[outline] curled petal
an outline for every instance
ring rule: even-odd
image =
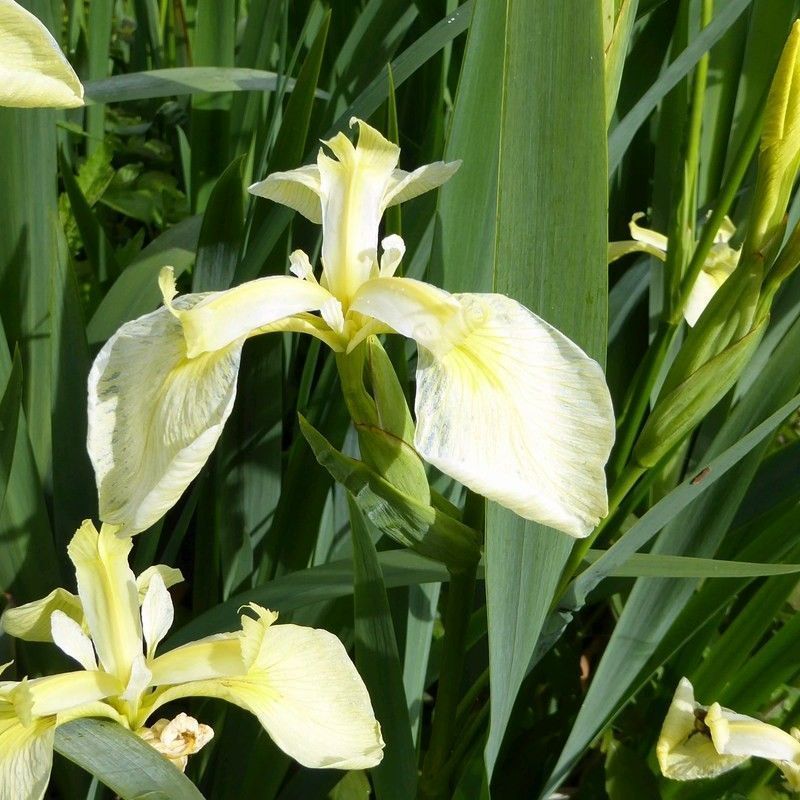
[[[766,758],[775,761],[784,761],[800,764],[800,742],[791,735],[777,727],[748,716],[739,714],[714,703],[709,707],[704,720],[709,730],[716,750],[723,755]]]
[[[34,720],[30,725],[23,725],[9,704],[0,703],[0,800],[42,800],[47,789],[52,765],[55,722],[54,718]]]
[[[417,376],[415,447],[427,461],[473,490],[527,517],[577,537],[586,536],[608,511],[604,467],[614,440],[614,415],[602,368],[564,335],[511,298],[496,294],[451,295],[410,279],[376,279],[363,287],[352,308],[381,320],[399,332],[415,339],[420,347]]]
[[[216,444],[233,405],[243,340],[237,341],[220,350],[191,359],[187,357],[186,342],[180,321],[167,309],[163,308],[122,326],[103,347],[93,365],[88,382],[88,430],[87,447],[96,473],[101,519],[119,525],[123,533],[135,534],[149,527],[169,510],[201,469]],[[177,309],[189,308],[200,296],[176,300]]]
[[[105,670],[124,683],[128,682],[132,661],[142,653],[142,634],[139,614],[138,595],[134,575],[129,566],[128,558],[132,545],[130,538],[118,536],[112,526],[103,525],[99,534],[88,519],[77,531],[68,545],[68,554],[76,570],[79,595],[82,601],[88,627],[101,664]]]
[[[13,0],[0,0],[0,106],[29,107],[75,107],[83,105],[83,86],[58,45],[42,22]]]
[[[140,606],[143,601],[149,588],[151,581],[155,574],[159,575],[166,588],[169,588],[179,583],[183,582],[184,578],[180,569],[161,564],[157,564],[146,569],[136,578],[136,583]]]
[[[191,307],[181,309],[167,301],[172,312],[181,323],[186,341],[187,355],[190,359],[231,346],[266,326],[299,313],[318,310],[332,299],[330,294],[316,282],[285,276],[271,276],[244,283],[229,290],[201,295],[186,295],[181,300]]]
[[[77,595],[60,588],[53,591],[44,598],[16,607],[6,609],[0,619],[0,626],[8,635],[28,641],[53,641],[51,629],[51,616],[54,611],[60,611],[81,625],[85,621],[81,602]]]
[[[450,162],[435,162],[418,168],[409,173],[403,170],[397,169],[393,172],[384,196],[383,204],[385,208],[404,202],[439,187],[453,176],[462,164],[461,160]]]
[[[656,748],[656,754],[662,774],[668,778],[676,780],[690,780],[713,777],[728,771],[745,761],[748,756],[720,754],[716,748],[709,729],[705,722],[707,709],[695,702],[693,688],[687,678],[681,678],[663,724]]]
[[[320,177],[318,165],[308,165],[289,171],[272,173],[265,179],[250,186],[248,191],[253,194],[285,205],[299,212],[313,223],[318,224],[322,223],[322,215]]]

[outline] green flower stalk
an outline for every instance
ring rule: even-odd
[[[167,587],[183,579],[178,570],[158,565],[135,577],[127,562],[133,541],[106,524],[99,531],[87,520],[72,538],[67,551],[77,573],[78,596],[60,589],[41,600],[4,612],[1,622],[6,633],[27,640],[53,642],[82,669],[52,676],[0,683],[0,800],[40,800],[46,791],[52,762],[55,727],[81,717],[107,718],[138,734],[179,768],[213,736],[213,730],[184,714],[147,723],[162,706],[187,697],[220,698],[253,713],[279,748],[306,767],[364,769],[380,763],[384,744],[365,686],[340,641],[327,631],[286,624],[274,625],[278,614],[250,603],[238,631],[214,635],[158,655],[156,651],[173,622],[173,607]]]
[[[45,26],[33,15],[13,0],[0,0],[0,106],[13,107],[75,107],[83,105],[83,86],[54,39]]]
[[[316,164],[270,175],[250,192],[287,205],[322,227],[322,271],[318,279],[306,254],[298,250],[290,256],[290,276],[274,276],[252,281],[222,292],[177,296],[171,268],[163,269],[160,281],[165,306],[120,328],[99,353],[89,377],[89,451],[97,476],[101,519],[132,535],[150,526],[174,504],[212,452],[233,405],[242,347],[248,337],[275,331],[305,332],[319,338],[335,351],[350,409],[367,420],[379,410],[364,404],[362,376],[353,376],[348,360],[364,361],[361,344],[376,334],[401,334],[417,343],[415,426],[411,424],[400,392],[395,422],[409,439],[403,446],[469,488],[517,512],[576,537],[585,537],[608,511],[604,467],[614,439],[614,416],[602,369],[568,338],[513,299],[499,294],[451,294],[422,281],[394,276],[406,247],[397,234],[383,238],[379,257],[379,225],[385,209],[439,186],[454,174],[459,163],[433,163],[408,172],[398,169],[399,148],[361,120],[351,120],[360,132],[356,146],[342,132],[324,143]],[[421,464],[410,464],[415,486],[425,479]]]

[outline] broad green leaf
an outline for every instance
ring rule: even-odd
[[[404,659],[403,666],[403,681],[412,733],[415,743],[419,745],[419,737],[422,720],[423,695],[426,685],[426,676],[431,650],[431,644],[436,616],[436,611],[441,587],[440,583],[409,585]]]
[[[265,175],[255,175],[259,180],[274,172],[288,170],[301,166],[306,146],[316,88],[318,83],[330,20],[330,13],[326,13],[310,49],[300,69],[295,89],[288,102],[266,168]],[[267,258],[279,240],[292,216],[292,212],[284,207],[253,197],[247,248],[237,268],[236,283],[254,278],[264,271]],[[276,260],[273,265],[267,265],[267,271],[271,274],[284,271],[287,265]]]
[[[605,296],[606,204],[605,126],[602,22],[599,5],[590,13],[579,3],[526,2],[507,5],[502,11],[485,0],[478,2],[471,26],[447,158],[463,158],[466,167],[443,189],[440,207],[442,267],[447,288],[471,291],[494,290],[516,298],[563,331],[594,356],[604,360],[606,320]],[[534,523],[526,522],[496,505],[489,505],[486,521],[486,575],[492,696],[490,731],[485,753],[487,772],[491,775],[521,681],[524,676],[557,581],[571,547],[571,540]]]
[[[473,10],[474,0],[468,0],[422,35],[391,62],[392,79],[396,89],[406,82],[411,76],[449,43],[468,28]],[[342,113],[323,139],[332,136],[338,130],[343,130],[352,116],[367,119],[378,109],[388,96],[390,86],[388,72],[384,69],[360,94],[346,110]]]
[[[0,512],[5,507],[6,495],[8,489],[13,458],[16,445],[22,393],[22,372],[19,351],[15,351],[12,367],[7,379],[0,404]]]
[[[355,630],[356,665],[368,688],[377,719],[381,724],[382,734],[387,744],[382,762],[371,771],[378,800],[390,800],[415,797],[417,780],[416,753],[412,737],[395,634],[384,583],[376,551],[365,520],[354,499],[348,496],[353,548]]]
[[[244,156],[234,159],[220,177],[210,194],[199,235],[196,260],[192,275],[192,292],[219,291],[230,287],[239,253],[244,224],[244,203],[243,180]]]
[[[796,352],[800,341],[800,324],[796,324],[784,338],[774,357],[725,421],[702,459],[711,470],[701,477],[698,471],[695,490],[713,477],[715,483],[696,502],[673,517],[657,539],[651,552],[706,557],[714,554],[728,529],[752,479],[765,447],[764,438],[789,414],[800,405],[800,396],[792,397],[800,384],[800,368],[790,354]],[[548,787],[556,787],[596,735],[638,687],[637,678],[688,601],[695,587],[695,581],[642,578],[638,580],[627,601],[574,725],[549,782]],[[638,539],[630,530],[615,546],[639,548],[651,535]],[[726,462],[735,468],[719,482],[714,477],[714,468]],[[676,499],[685,499],[692,486],[691,480],[678,488]],[[664,513],[658,503],[648,514]]]
[[[55,750],[90,772],[125,800],[202,800],[203,796],[189,779],[157,751],[134,734],[115,723],[103,720],[81,719],[66,724],[56,729]]]
[[[190,142],[192,151],[191,170],[191,197],[193,210],[200,212],[204,210],[209,194],[217,179],[231,160],[230,113],[232,98],[228,92],[211,94],[199,93],[192,96],[191,106]],[[236,0],[196,0],[194,39],[192,45],[194,65],[231,68],[234,64],[235,42]]]
[[[609,573],[609,577],[652,577],[675,578],[731,578],[792,575],[800,571],[800,564],[742,562],[719,559],[669,555],[657,553],[635,553],[629,558]],[[591,563],[603,557],[603,551],[591,551],[587,552],[587,560]]]

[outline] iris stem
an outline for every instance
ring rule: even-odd
[[[455,723],[460,698],[469,618],[473,604],[477,566],[464,571],[451,574],[447,604],[442,658],[429,748],[425,757],[420,785],[420,796],[428,799],[449,797],[449,778],[443,769],[450,756],[456,727]]]
[[[463,571],[451,571],[445,616],[445,628],[440,671],[429,746],[424,760],[420,786],[420,796],[429,800],[449,797],[449,773],[443,769],[450,758],[455,738],[460,701],[468,630],[474,599],[478,562]],[[463,515],[463,523],[483,531],[486,502],[483,497],[468,490]]]

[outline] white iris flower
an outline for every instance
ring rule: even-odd
[[[754,718],[736,713],[715,703],[707,707],[695,702],[692,684],[685,678],[681,678],[663,725],[656,749],[659,765],[664,776],[676,780],[690,780],[714,777],[730,770],[752,757],[769,759],[782,771],[790,789],[800,792],[800,742],[794,730],[791,734]]]
[[[739,261],[740,251],[731,247],[729,243],[735,233],[735,228],[730,218],[726,216],[715,237],[714,241],[687,299],[683,312],[684,319],[691,327],[695,325],[706,307],[719,289],[734,271]],[[666,260],[668,245],[667,236],[637,224],[645,216],[642,212],[634,214],[629,224],[632,240],[609,243],[608,254],[609,263],[633,252],[646,252],[662,261]]]
[[[100,532],[87,520],[74,536],[67,550],[77,574],[78,596],[59,588],[40,601],[5,611],[1,624],[7,634],[33,641],[51,641],[83,668],[72,672],[20,681],[0,682],[0,800],[38,800],[44,796],[51,771],[55,727],[79,717],[108,718],[135,732],[180,767],[214,735],[210,728],[181,713],[171,722],[159,720],[147,728],[147,720],[163,705],[190,696],[221,698],[254,714],[278,746],[304,766],[355,769],[369,768],[381,762],[383,743],[367,690],[339,639],[327,631],[287,624],[273,625],[278,614],[251,603],[238,631],[214,635],[156,656],[156,649],[173,622],[173,607],[167,587],[183,579],[179,571],[160,565],[149,569],[136,578],[127,563],[132,539],[118,536],[113,526],[104,525]]]
[[[517,302],[501,294],[450,294],[424,282],[393,276],[406,250],[401,237],[386,236],[378,253],[379,224],[385,209],[441,185],[460,164],[439,162],[408,172],[398,169],[399,148],[361,120],[352,121],[360,128],[357,147],[342,133],[325,142],[315,165],[273,174],[251,188],[251,192],[289,206],[322,226],[322,273],[318,282],[306,253],[295,251],[290,258],[292,276],[265,277],[225,291],[177,297],[170,268],[160,275],[165,307],[122,326],[101,350],[90,374],[88,448],[97,475],[101,518],[132,534],[149,527],[175,503],[214,448],[234,402],[241,350],[246,338],[271,331],[298,331],[313,334],[338,352],[349,352],[372,333],[397,333],[415,340],[418,347],[415,447],[421,457],[464,485],[526,517],[579,537],[587,535],[608,511],[604,467],[614,439],[614,416],[602,369],[572,341]]]

